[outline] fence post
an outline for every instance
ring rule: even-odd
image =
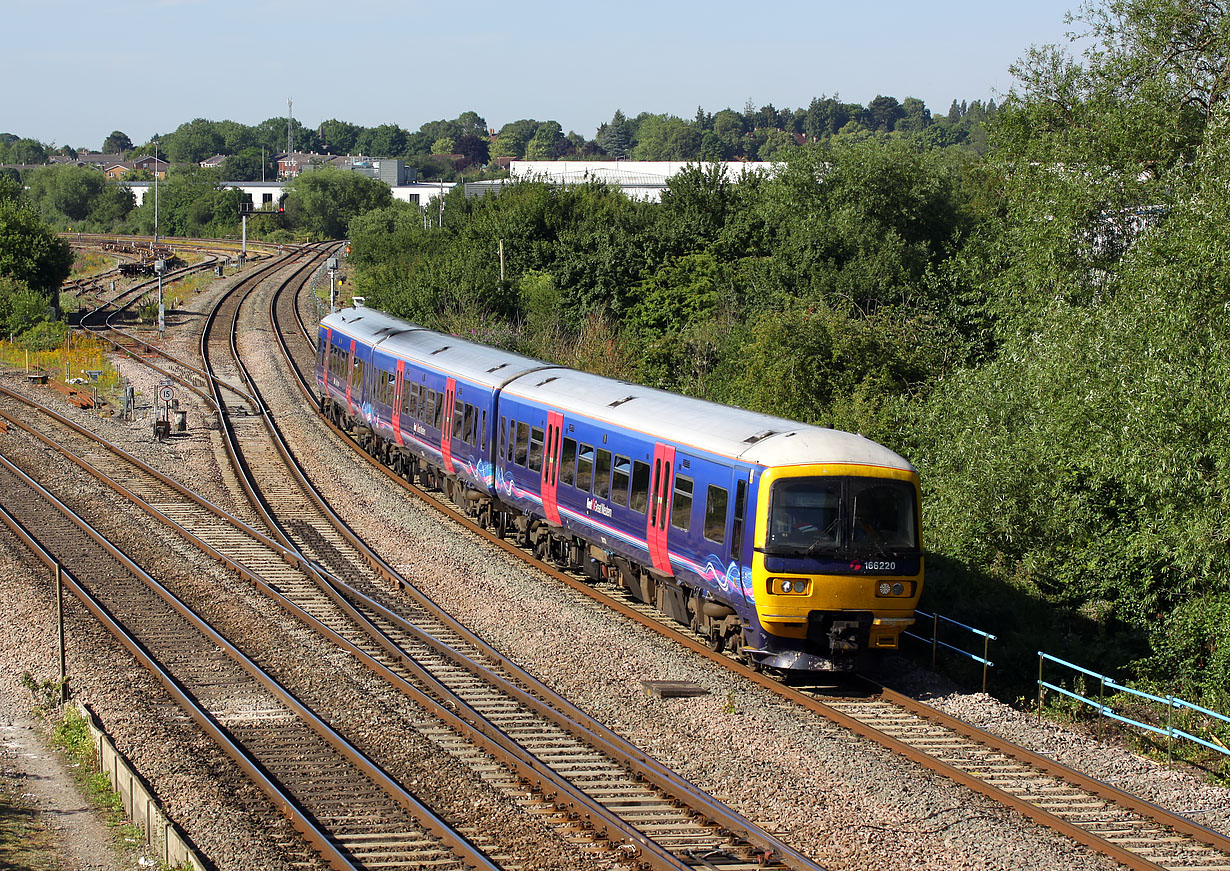
[[[67,699],[65,645],[63,603],[63,588],[62,567],[57,561],[56,568],[56,600],[58,639],[59,695],[61,704],[65,703]]]
[[[1040,650],[1038,665],[1038,693],[1037,716],[1041,720],[1043,701],[1043,669],[1044,655]]]
[[[1172,759],[1173,731],[1172,721],[1173,719],[1174,701],[1172,696],[1168,695],[1167,698],[1167,750],[1168,760]]]
[[[1103,699],[1105,683],[1105,676],[1100,676],[1100,681],[1098,703],[1098,740],[1101,744],[1103,735],[1104,709]]]
[[[982,675],[982,693],[986,693],[987,680],[989,663],[989,644],[990,636],[984,634],[983,674]]]

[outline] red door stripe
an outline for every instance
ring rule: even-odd
[[[392,412],[392,426],[396,440],[399,445],[404,445],[400,420],[403,401],[403,392],[405,388],[404,375],[405,361],[397,360],[396,373]]]
[[[444,415],[441,430],[441,447],[443,458],[444,470],[449,474],[454,474],[455,470],[452,455],[451,446],[456,387],[456,380],[448,377],[446,384]]]

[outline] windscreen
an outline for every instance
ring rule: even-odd
[[[782,479],[774,483],[771,493],[766,552],[785,555],[844,556],[900,553],[917,549],[916,489],[908,482],[888,479],[848,476],[844,477],[803,477]]]

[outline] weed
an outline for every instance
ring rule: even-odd
[[[63,690],[67,683],[67,677],[62,681],[58,679],[46,679],[40,682],[35,680],[29,671],[24,671],[21,676],[21,683],[30,693],[36,715],[44,717],[57,708],[63,695]]]

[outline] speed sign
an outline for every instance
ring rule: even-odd
[[[174,397],[174,391],[172,387],[164,385],[158,388],[158,396],[161,401],[167,403],[172,402]]]

